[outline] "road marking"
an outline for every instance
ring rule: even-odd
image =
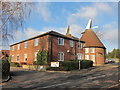
[[[90,78],[86,79],[89,80],[99,78],[112,75],[113,74],[108,74],[110,75],[103,75]]]
[[[39,87],[42,88],[50,88],[51,87],[64,85],[69,83],[71,82],[64,82],[66,83],[56,84],[52,85],[43,87]],[[35,90],[36,90],[36,89],[35,88]],[[39,88],[38,88],[38,89],[39,89]]]
[[[120,84],[119,83],[114,85],[113,85],[109,87],[102,87],[105,88],[113,88],[118,86],[118,88]]]

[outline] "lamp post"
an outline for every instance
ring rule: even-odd
[[[78,57],[80,57],[80,53],[80,49],[79,51],[80,47],[80,40],[79,38],[79,43],[77,44],[79,44],[79,50],[78,48],[79,52]],[[80,58],[79,59],[79,71],[81,69],[80,66]]]

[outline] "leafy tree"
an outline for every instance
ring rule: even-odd
[[[46,65],[47,63],[47,52],[45,51],[41,51],[40,53],[40,50],[37,54],[37,61],[34,62],[34,64],[41,65]]]
[[[120,50],[118,49],[113,49],[112,52],[108,52],[107,57],[108,58],[119,58],[120,56]]]

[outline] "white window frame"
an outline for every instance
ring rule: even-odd
[[[70,47],[73,47],[73,42],[74,44],[73,40],[71,40],[69,41]]]
[[[14,55],[11,56],[11,61],[14,61]]]
[[[15,47],[13,46],[12,46],[12,50],[13,52]]]
[[[24,48],[27,48],[28,46],[28,42],[24,42]]]
[[[89,53],[89,48],[85,48],[85,53]]]
[[[17,63],[20,59],[20,55],[18,54],[16,58]],[[19,59],[17,58],[19,55]],[[17,59],[18,59],[18,60],[17,61]]]
[[[91,55],[90,54],[90,58],[93,56],[94,56],[94,58],[90,59],[94,62],[95,62],[95,55]]]
[[[26,63],[27,59],[26,61],[27,55],[28,54],[24,54],[24,60]]]
[[[95,53],[95,48],[91,48],[92,52],[91,50],[91,53]]]
[[[89,55],[85,55],[85,60],[90,60],[90,56]],[[87,57],[87,58],[86,59],[86,57]]]
[[[17,47],[18,50],[20,50],[20,44],[18,44]]]
[[[64,45],[64,38],[62,38],[58,37],[58,45]],[[60,41],[61,40],[63,41]],[[62,42],[62,43],[61,44],[61,42]]]
[[[80,42],[78,42],[78,48],[81,49],[82,49],[82,43]]]
[[[62,52],[58,52],[58,62],[59,61],[64,61],[64,53]],[[62,56],[63,53],[63,58]],[[59,56],[60,54],[60,57]],[[60,58],[60,60],[59,59]]]
[[[77,53],[77,58],[78,60],[82,59],[82,54],[81,53]]]
[[[37,61],[37,53],[39,52],[35,52],[34,55],[34,61]]]
[[[34,39],[34,46],[38,46],[38,40],[39,42],[38,38],[36,39]]]

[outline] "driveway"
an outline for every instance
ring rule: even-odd
[[[88,69],[78,70],[70,72],[54,72],[50,71],[44,72],[32,71],[21,68],[11,67],[12,78],[9,82],[1,84],[3,85],[3,88],[27,88],[35,90],[38,90],[42,88],[109,88],[118,87],[118,64],[105,64],[105,65],[97,67],[90,68]]]

